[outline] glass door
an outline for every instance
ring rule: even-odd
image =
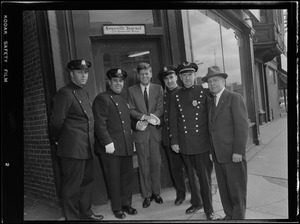
[[[152,78],[153,83],[161,84],[158,72],[161,66],[160,53],[158,50],[158,40],[146,39],[142,40],[132,39],[122,40],[116,39],[118,40],[108,40],[94,41],[92,44],[92,49],[94,61],[94,66],[95,72],[97,93],[102,92],[106,90],[107,86],[107,80],[106,73],[109,69],[119,67],[125,70],[128,75],[126,79],[124,84],[123,93],[126,94],[128,87],[129,87],[138,83],[137,76],[137,65],[141,62],[146,62],[151,64],[153,73]]]

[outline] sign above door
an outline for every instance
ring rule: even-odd
[[[103,34],[106,35],[120,35],[129,34],[129,35],[136,34],[134,35],[141,34],[145,34],[145,25],[103,25]]]

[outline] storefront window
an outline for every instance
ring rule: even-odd
[[[90,22],[92,23],[113,24],[153,24],[153,19],[152,10],[89,10]]]
[[[208,10],[188,10],[191,44],[193,60],[198,65],[199,69],[197,73],[198,78],[206,75],[208,67],[215,65],[219,66],[222,71],[228,74],[228,78],[226,80],[226,87],[231,90],[243,94],[242,78],[241,74],[240,63],[239,49],[241,46],[241,34],[221,18]]]

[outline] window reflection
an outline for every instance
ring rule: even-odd
[[[232,28],[229,24],[219,17],[208,10],[188,10],[191,39],[192,51],[194,61],[199,67],[197,74],[197,77],[204,77],[207,73],[207,68],[214,65],[219,66],[222,71],[228,74],[228,78],[226,80],[226,87],[231,90],[243,94],[240,64],[239,48],[241,47],[241,42],[240,33]]]

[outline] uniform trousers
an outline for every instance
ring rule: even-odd
[[[106,153],[102,153],[99,157],[103,165],[104,172],[108,195],[108,196],[111,201],[111,207],[113,211],[121,210],[123,206],[131,206],[132,202],[133,184],[134,173],[132,156],[119,156],[111,155]]]
[[[161,188],[161,159],[160,146],[160,142],[156,141],[156,140],[148,130],[145,134],[145,138],[144,142],[140,143],[135,142],[136,149],[138,160],[139,169],[139,173],[141,188],[141,194],[143,198],[149,197],[153,194],[160,194]]]
[[[186,190],[184,172],[184,163],[181,154],[177,153],[176,153],[169,147],[164,147],[167,155],[168,162],[169,162],[171,177],[173,181],[174,186],[176,190],[176,197],[184,199],[186,196]]]
[[[213,168],[213,165],[209,157],[209,151],[207,152],[195,155],[188,155],[182,154],[184,160],[187,165],[187,167],[190,171],[188,172],[189,178],[192,179],[193,172],[190,170],[194,170],[196,173],[199,181],[200,187],[200,193],[203,203],[203,205],[205,213],[212,213],[214,212],[212,204],[212,181],[211,177]]]
[[[93,159],[76,159],[61,157],[62,170],[63,176],[63,180],[61,192],[62,194],[62,200],[64,207],[65,216],[66,220],[80,220],[80,219],[93,214],[91,210],[92,199],[91,194],[93,184],[94,174],[94,164]]]
[[[173,180],[174,186],[176,190],[176,194],[177,198],[182,198],[184,199],[186,195],[186,189],[184,176],[184,168],[186,168],[185,171],[186,170],[188,176],[190,188],[191,190],[191,204],[194,206],[199,206],[203,204],[202,199],[200,193],[200,186],[199,181],[197,175],[192,168],[188,169],[187,169],[187,164],[189,167],[191,163],[185,164],[181,153],[176,153],[169,147],[170,148],[165,147],[165,151],[167,152],[167,157],[169,162],[172,180]],[[188,172],[192,172],[189,176]]]
[[[214,152],[213,154],[214,164],[218,186],[220,192],[220,196],[224,212],[227,218],[232,219],[245,219],[246,205],[247,179],[247,163],[245,159],[238,163],[231,162],[225,163],[218,163],[216,159]]]

